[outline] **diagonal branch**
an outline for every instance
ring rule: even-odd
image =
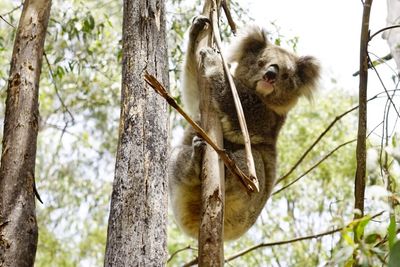
[[[217,153],[223,161],[228,169],[236,176],[240,178],[242,182],[245,186],[250,192],[257,190],[256,184],[236,165],[234,161],[226,151],[217,146],[214,142],[200,126],[185,112],[182,109],[159,82],[155,77],[146,72],[145,77],[145,81],[160,95],[168,102],[168,104],[178,111],[185,119],[194,129]]]
[[[309,173],[323,162],[338,150],[343,147],[347,145],[356,141],[356,139],[354,139],[346,142],[338,146],[327,154],[320,160],[310,168],[298,177],[291,182],[277,190],[271,195],[273,195],[277,194],[289,187],[295,183]]]
[[[221,40],[217,23],[217,18],[213,17],[211,21],[212,25],[212,29],[214,40],[218,50],[219,50],[224,69],[230,86],[236,109],[238,118],[244,141],[246,157],[246,161],[249,173],[249,177],[256,186],[256,191],[259,192],[259,183],[256,174],[254,160],[251,149],[251,144],[246,122],[243,110],[239,96],[234,82],[227,63],[223,55],[222,50]]]
[[[337,232],[341,231],[351,224],[355,222],[353,221],[350,223],[345,227],[341,227],[331,230],[317,234],[305,236],[287,240],[268,243],[261,243],[242,251],[236,254],[225,259],[225,262],[229,262],[250,252],[260,248],[276,246],[288,244],[301,241],[319,238],[325,236],[333,234]],[[385,212],[381,212],[376,214],[371,217],[371,219],[375,218],[383,214]]]
[[[335,118],[327,127],[317,138],[311,145],[302,155],[299,159],[292,167],[288,172],[279,178],[275,184],[276,185],[280,183],[291,175],[295,169],[299,166],[306,157],[312,150],[322,139],[330,130],[335,124],[348,114],[358,109],[359,106],[356,106],[352,108],[335,117]],[[369,102],[376,99],[380,97],[380,95],[385,94],[388,92],[399,91],[399,89],[395,89],[393,90],[386,90],[375,95],[367,100],[367,102]]]

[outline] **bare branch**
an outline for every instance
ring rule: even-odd
[[[222,0],[221,4],[227,19],[229,25],[233,34],[235,35],[237,33],[237,29],[236,24],[233,19],[229,8],[226,0]]]
[[[388,61],[392,59],[393,57],[391,53],[387,54],[386,56],[379,58],[378,59],[368,63],[368,69],[370,69],[374,66],[377,66]],[[357,70],[353,75],[354,77],[359,75],[359,70]]]
[[[392,105],[398,117],[400,117],[400,114],[396,107],[395,103],[394,103],[392,98],[389,94],[387,89],[379,73],[374,65],[372,65],[371,60],[368,56],[368,61],[371,65],[375,72],[382,86],[383,87],[387,97],[389,101]]]
[[[9,22],[1,15],[0,14],[0,18],[7,24],[13,28],[17,28]]]
[[[358,106],[356,106],[337,116],[328,126],[317,138],[312,144],[303,154],[299,159],[287,173],[278,179],[275,185],[279,184],[280,183],[290,175],[301,163],[310,152],[329,131],[333,126],[345,116],[358,108]]]
[[[296,238],[288,240],[274,242],[268,243],[261,243],[252,247],[251,247],[225,259],[225,262],[229,262],[250,252],[260,248],[276,246],[288,244],[306,240],[319,238],[325,236],[330,235],[343,230],[346,227],[342,227],[324,232],[317,234],[306,236]],[[383,214],[385,212],[383,211],[371,217],[371,219],[375,218]],[[354,221],[348,224],[349,225],[355,222]]]
[[[155,77],[146,72],[145,77],[145,81],[160,95],[168,102],[168,104],[178,111],[185,119],[204,140],[216,151],[225,164],[226,167],[236,176],[241,179],[241,180],[250,193],[258,189],[250,178],[236,165],[234,161],[226,151],[218,147],[214,142],[201,127],[201,126],[191,119],[189,115],[185,112],[183,110],[169,94],[165,89],[158,81]]]
[[[369,30],[369,22],[372,0],[366,0],[364,4],[361,33],[360,48],[360,64],[359,87],[359,111],[358,128],[357,141],[356,156],[357,164],[355,178],[355,187],[354,192],[355,202],[354,207],[361,212],[359,213],[355,213],[355,219],[363,217],[364,213],[364,199],[366,179],[366,143],[367,121],[367,94],[368,72],[368,52]]]
[[[335,118],[328,126],[317,138],[311,145],[302,155],[299,159],[292,167],[288,172],[279,178],[275,184],[276,185],[280,183],[292,174],[295,169],[300,165],[305,158],[312,150],[322,139],[329,131],[333,126],[345,116],[353,111],[358,109],[359,106],[356,106],[352,108],[335,117]],[[369,102],[380,97],[380,95],[385,94],[386,94],[386,91],[377,94],[366,101]],[[388,92],[392,91],[399,91],[399,89],[396,89],[392,90],[387,90]]]
[[[54,74],[53,70],[46,53],[44,52],[43,54],[46,62],[48,66],[51,78],[55,91],[56,94],[65,112],[70,116],[72,124],[73,124],[75,120],[73,115],[66,105],[65,104],[59,92],[58,87],[56,83]],[[69,122],[67,121],[65,121],[65,128],[68,126]]]
[[[246,156],[246,161],[249,173],[250,178],[257,188],[256,191],[259,192],[259,183],[256,174],[254,160],[251,149],[251,144],[246,121],[244,115],[243,109],[241,103],[238,93],[227,63],[223,55],[221,48],[222,47],[216,17],[211,19],[212,25],[212,30],[216,46],[220,53],[221,58],[223,65],[232,93],[237,113],[238,119],[243,136],[245,148]]]
[[[393,25],[386,27],[379,30],[370,36],[368,42],[370,41],[377,35],[384,31],[396,28],[399,28],[400,26],[400,25]]]
[[[277,190],[271,195],[273,195],[277,194],[286,189],[295,183],[309,173],[318,166],[324,161],[328,158],[338,150],[343,147],[347,145],[356,141],[356,139],[350,141],[348,141],[338,146],[330,152],[327,154],[320,160],[310,168],[298,177],[288,184]]]
[[[167,261],[168,264],[177,254],[178,254],[184,251],[189,250],[197,250],[196,248],[192,248],[191,245],[189,245],[183,248],[179,249],[172,253]]]

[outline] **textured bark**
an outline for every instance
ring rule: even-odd
[[[224,262],[223,237],[224,205],[224,166],[217,153],[208,145],[204,154],[202,170],[202,212],[199,236],[199,266],[223,266]],[[218,114],[212,108],[210,96],[210,88],[204,80],[199,74],[199,87],[201,91],[200,98],[201,124],[203,128],[219,147],[223,148],[223,141],[221,124],[218,118]],[[219,10],[213,0],[207,0],[203,9],[203,15],[213,19],[212,12]],[[199,41],[198,50],[207,46],[212,46],[211,37],[213,33],[209,30]],[[201,64],[199,73],[203,72]]]
[[[164,100],[148,88],[143,79],[146,70],[156,76],[161,83],[168,87],[168,67],[165,31],[165,8],[163,0],[141,0],[137,1],[125,0],[123,16],[123,51],[121,113],[119,131],[119,139],[109,221],[105,260],[105,266],[163,266],[166,261],[167,180],[166,171],[167,154],[168,110]]]
[[[359,209],[360,213],[355,215],[355,218],[361,218],[364,214],[364,198],[366,179],[366,141],[367,119],[367,94],[368,72],[368,54],[369,26],[369,20],[372,0],[366,0],[364,3],[364,8],[362,22],[360,46],[360,64],[359,87],[359,112],[358,129],[356,153],[357,165],[355,179],[355,189],[354,193],[355,197],[355,209]]]
[[[6,107],[0,174],[0,266],[33,266],[37,247],[38,233],[35,209],[34,179],[37,136],[38,130],[38,89],[41,70],[44,43],[49,17],[51,4],[51,0],[25,0],[19,24],[15,41],[11,64],[10,75],[7,91]]]

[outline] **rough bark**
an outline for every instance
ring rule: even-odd
[[[355,215],[355,218],[361,218],[364,214],[364,198],[366,179],[366,142],[367,120],[367,94],[368,72],[368,52],[369,28],[369,20],[372,0],[365,0],[364,5],[361,33],[360,48],[360,63],[359,86],[359,110],[358,129],[356,153],[357,165],[355,179],[355,189],[354,193],[355,197],[355,208],[361,212]]]
[[[166,257],[167,183],[166,169],[167,153],[168,112],[166,102],[146,86],[143,77],[146,70],[156,76],[164,85],[168,86],[168,67],[165,31],[165,8],[163,0],[141,0],[137,1],[125,0],[123,8],[123,51],[121,113],[119,131],[119,139],[109,221],[105,260],[105,266],[165,266]]]
[[[389,46],[393,57],[396,63],[397,68],[397,72],[400,73],[400,28],[394,28],[388,30],[383,33],[383,38],[387,40]],[[387,17],[387,26],[400,25],[400,0],[387,0],[387,8],[388,12]]]
[[[48,23],[51,5],[51,0],[25,0],[16,36],[11,63],[10,76],[8,83],[6,105],[0,174],[0,266],[33,266],[37,247],[38,232],[35,209],[35,187],[34,183],[36,148],[38,128],[38,93],[45,37]]]
[[[223,237],[224,205],[224,166],[217,153],[208,145],[204,154],[202,172],[202,212],[199,236],[199,266],[223,266],[224,262]],[[216,112],[212,107],[210,97],[210,88],[204,80],[199,74],[200,102],[201,120],[202,126],[219,147],[223,147],[222,128]],[[206,0],[202,14],[214,20],[212,13],[219,11],[220,2],[217,7],[215,1],[211,0]],[[198,49],[208,46],[212,46],[211,38],[212,34],[210,30],[199,41]],[[203,72],[201,64],[199,72]]]

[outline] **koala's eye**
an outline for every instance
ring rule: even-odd
[[[289,78],[289,74],[287,73],[283,73],[281,77],[284,81],[285,80]]]
[[[266,65],[266,61],[262,60],[259,60],[257,63],[259,68],[260,67],[264,67],[262,66]]]

